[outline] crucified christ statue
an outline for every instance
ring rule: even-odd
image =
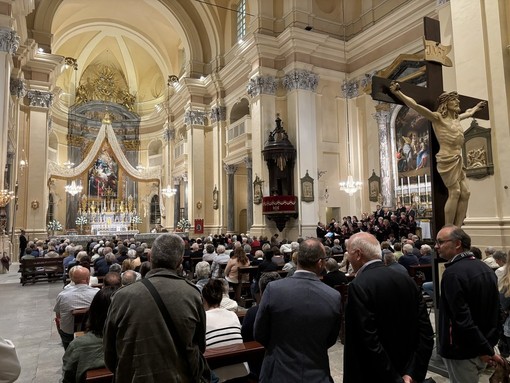
[[[433,129],[438,141],[440,148],[436,156],[437,170],[448,190],[448,198],[444,207],[445,219],[445,224],[452,224],[461,227],[466,216],[470,193],[467,185],[465,172],[463,168],[462,153],[462,147],[464,143],[464,133],[459,121],[473,116],[476,112],[486,106],[486,101],[481,101],[476,106],[461,113],[458,92],[442,93],[438,98],[438,111],[432,111],[418,103],[412,98],[402,93],[398,82],[391,82],[390,91],[406,105],[427,119],[431,121]]]

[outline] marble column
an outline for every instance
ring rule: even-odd
[[[276,115],[276,92],[278,80],[273,72],[272,76],[262,72],[269,70],[266,68],[258,68],[258,70],[249,81],[247,85],[247,92],[250,97],[250,109],[252,129],[252,146],[251,150],[252,168],[252,173],[256,174],[263,180],[267,180],[269,176],[269,172],[263,157],[262,152],[269,133],[274,126],[274,122]],[[253,213],[253,221],[250,231],[250,235],[267,235],[267,226],[265,217],[262,211],[262,204],[252,205]],[[263,195],[269,195],[268,186],[268,181],[264,185],[267,190],[263,190]]]
[[[234,209],[235,205],[234,178],[235,173],[238,167],[235,165],[231,165],[225,164],[224,169],[227,175],[227,230],[227,234],[232,234],[234,231]]]
[[[380,144],[379,154],[380,158],[381,184],[382,206],[385,207],[394,207],[394,197],[395,195],[392,170],[391,157],[390,126],[389,122],[390,112],[390,105],[386,103],[381,103],[376,106],[376,113],[373,115],[377,122],[378,126],[378,136]]]
[[[308,70],[296,69],[286,74],[281,81],[287,92],[287,107],[288,119],[286,123],[291,137],[291,130],[295,128],[295,145],[297,153],[295,174],[296,178],[294,192],[299,201],[299,220],[292,220],[286,223],[286,236],[291,237],[304,236],[316,236],[316,225],[319,214],[319,205],[318,198],[312,202],[305,202],[300,199],[301,193],[300,184],[296,181],[305,176],[307,170],[317,169],[317,160],[318,156],[317,147],[316,91],[319,79],[318,75]],[[318,182],[314,182],[314,195],[318,197]]]
[[[180,219],[180,186],[181,178],[179,177],[174,177],[173,180],[173,186],[176,191],[174,195],[174,228],[176,228],[177,224]]]
[[[189,195],[188,184],[188,175],[189,174],[185,173],[182,176],[182,182],[184,190],[184,204],[183,208],[184,208],[183,218],[187,219],[191,221],[188,216],[189,208],[188,209],[189,202],[189,198],[188,193]]]
[[[252,159],[249,157],[245,157],[244,161],[247,171],[247,231],[250,232],[253,224],[253,180],[252,163]]]
[[[4,179],[5,175],[4,169],[6,168],[8,148],[7,149],[9,123],[10,79],[12,67],[12,54],[14,54],[18,48],[20,43],[20,39],[16,32],[9,28],[0,28],[0,67],[3,68],[0,77],[0,88],[2,91],[0,94],[0,114],[1,118],[0,133],[0,189],[3,189],[5,184],[6,184]]]

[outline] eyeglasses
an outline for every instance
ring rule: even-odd
[[[445,243],[453,241],[455,241],[455,239],[438,239],[435,241],[436,245],[440,246]]]

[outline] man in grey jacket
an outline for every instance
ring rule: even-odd
[[[159,293],[164,304],[177,331],[170,331],[157,305],[149,291],[143,283],[137,282],[122,288],[114,295],[107,317],[103,342],[106,366],[114,373],[116,382],[197,382],[204,372],[208,375],[208,368],[201,356],[205,349],[205,313],[199,291],[191,282],[177,275],[176,271],[182,262],[184,251],[184,242],[179,236],[171,234],[162,234],[153,242],[151,259],[152,269],[146,276]]]

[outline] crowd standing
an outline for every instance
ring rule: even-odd
[[[66,351],[63,360],[63,382],[81,381],[87,369],[107,366],[119,382],[223,381],[251,376],[262,382],[282,381],[329,382],[331,377],[327,350],[337,341],[343,319],[345,323],[344,382],[388,381],[419,382],[424,381],[433,345],[433,333],[421,290],[409,276],[408,269],[413,265],[432,264],[433,250],[417,236],[413,210],[402,208],[392,212],[379,208],[372,214],[344,218],[342,224],[333,219],[329,225],[317,224],[317,239],[280,240],[277,234],[269,238],[217,234],[195,240],[172,234],[162,234],[149,246],[134,240],[96,239],[82,247],[67,240],[27,241],[23,258],[62,256],[69,282],[57,298],[55,309],[57,327]],[[510,350],[510,318],[501,323],[501,307],[506,313],[510,307],[510,256],[489,246],[483,263],[480,250],[471,247],[469,236],[460,228],[446,226],[438,233],[434,251],[447,262],[441,284],[439,341],[438,349],[448,369],[451,382],[476,382],[482,370],[489,366],[503,365],[504,361],[495,348]],[[202,354],[207,349],[251,340],[258,340],[267,349],[262,365],[244,363],[210,371]],[[249,265],[258,266],[250,289],[257,303],[248,310],[242,323],[237,316],[238,306],[231,293],[242,280],[238,268]],[[72,309],[89,307],[85,336],[74,337]],[[348,285],[348,299],[344,313],[337,285]],[[288,273],[281,279],[278,269]]]

